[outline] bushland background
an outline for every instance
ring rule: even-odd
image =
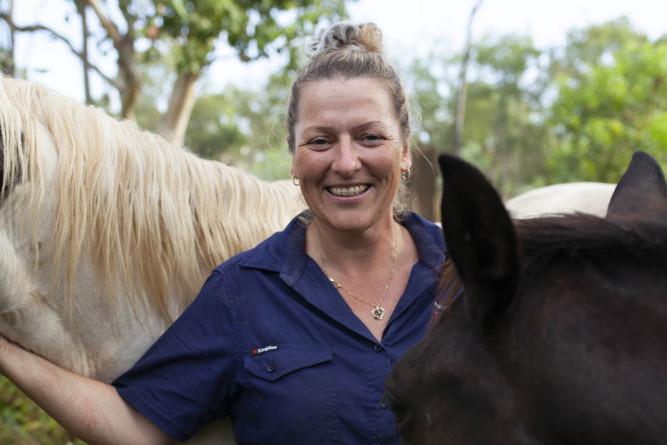
[[[289,178],[289,162],[283,118],[290,80],[304,61],[302,46],[320,27],[343,19],[378,22],[385,35],[385,51],[401,74],[411,98],[414,119],[412,141],[416,171],[410,183],[412,208],[435,221],[440,185],[435,160],[440,152],[458,153],[485,172],[505,199],[542,185],[578,181],[617,182],[635,150],[646,150],[667,167],[667,25],[659,24],[667,14],[664,1],[637,0],[629,11],[617,1],[471,0],[453,2],[373,0],[197,0],[0,0],[0,67],[6,75],[38,81],[80,101],[102,107],[113,116],[135,120],[142,127],[179,143],[197,154],[236,166],[268,180]],[[0,377],[0,444],[77,443],[6,380]]]

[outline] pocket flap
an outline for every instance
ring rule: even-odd
[[[318,365],[332,360],[333,356],[333,352],[331,346],[325,345],[290,345],[288,346],[280,346],[276,349],[267,352],[260,355],[245,357],[244,362],[245,369],[252,374],[267,381],[274,381],[292,372],[302,369]]]

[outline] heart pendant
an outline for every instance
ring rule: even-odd
[[[382,320],[385,312],[385,309],[381,307],[377,306],[371,311],[371,312],[374,318],[378,320]]]

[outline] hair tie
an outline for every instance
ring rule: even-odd
[[[354,50],[364,50],[365,48],[356,43],[350,43],[354,40],[358,39],[360,32],[360,27],[349,22],[338,22],[330,27],[321,30],[318,36],[312,40],[306,45],[305,52],[311,58],[328,49],[333,49],[345,47]]]

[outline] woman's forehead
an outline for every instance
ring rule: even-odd
[[[380,80],[362,78],[364,79],[333,80],[329,79],[310,83],[304,88],[301,98],[299,120],[303,124],[307,122],[306,126],[319,125],[329,125],[336,121],[350,121],[356,124],[376,123],[394,124],[397,120],[389,93],[386,87]]]

